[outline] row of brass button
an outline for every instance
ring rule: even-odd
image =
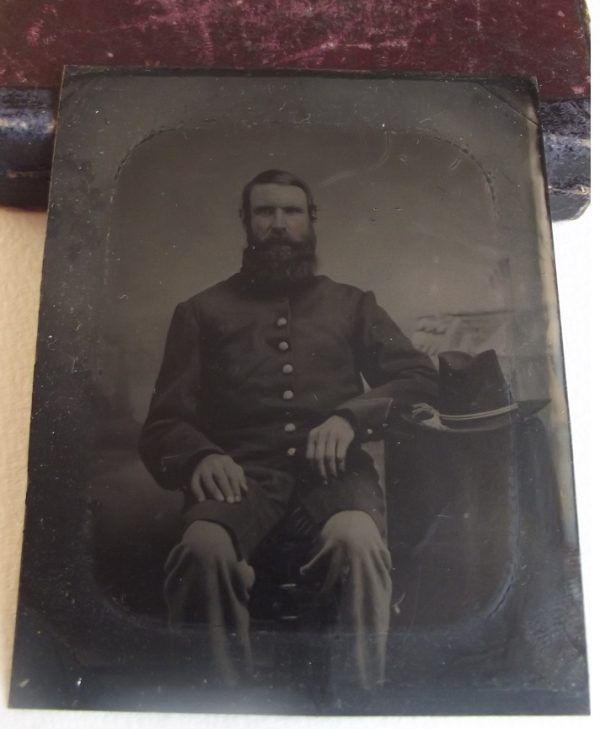
[[[284,352],[290,349],[289,341],[281,340],[278,345],[279,350]],[[296,426],[293,422],[285,423],[284,430],[287,433],[292,433],[296,431]],[[293,365],[290,363],[285,363],[282,367],[282,372],[285,374],[291,374],[293,371]],[[291,390],[285,390],[282,396],[284,400],[290,400],[294,398],[294,392]],[[287,325],[288,321],[284,316],[277,319],[276,324],[279,328]],[[288,456],[294,456],[296,453],[296,448],[291,447],[286,450]]]

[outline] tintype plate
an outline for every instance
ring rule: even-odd
[[[588,712],[587,672],[569,430],[553,259],[535,89],[527,80],[73,68],[65,75],[54,160],[34,391],[27,509],[11,698],[18,707],[303,714],[575,714]]]

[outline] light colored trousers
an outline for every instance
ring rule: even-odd
[[[309,577],[313,574],[320,575],[318,599],[334,598],[337,613],[333,636],[340,638],[334,642],[343,649],[338,659],[344,672],[357,687],[371,689],[384,681],[385,655],[391,603],[390,554],[373,520],[363,511],[341,511],[330,517],[321,530],[319,542],[311,558],[301,569],[301,573]],[[212,668],[223,685],[236,685],[240,679],[240,666],[251,673],[250,619],[248,603],[255,576],[254,568],[245,560],[239,558],[228,531],[216,522],[196,521],[187,528],[180,543],[171,551],[166,563],[165,593],[170,624],[174,626],[189,623],[189,616],[207,625],[211,654]]]

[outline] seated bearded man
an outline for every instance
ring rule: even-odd
[[[166,562],[165,594],[171,624],[205,623],[208,631],[213,672],[225,685],[235,685],[245,671],[252,671],[248,602],[265,545],[275,551],[279,540],[295,540],[300,575],[316,583],[318,600],[335,605],[338,634],[345,636],[340,659],[351,685],[367,690],[383,682],[391,595],[390,556],[385,543],[384,493],[370,456],[360,446],[366,440],[380,438],[393,406],[410,409],[413,403],[434,400],[437,376],[429,359],[415,349],[377,302],[373,294],[316,274],[315,204],[307,184],[290,173],[270,169],[256,176],[243,189],[241,215],[247,238],[240,272],[177,306],[170,326],[163,360],[139,446],[144,463],[161,486],[185,491],[184,532]],[[363,376],[371,389],[364,392]]]

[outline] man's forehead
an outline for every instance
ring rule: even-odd
[[[250,195],[250,203],[252,208],[265,205],[284,206],[294,205],[295,206],[307,207],[307,200],[305,192],[299,186],[273,183],[259,184],[252,187]]]

